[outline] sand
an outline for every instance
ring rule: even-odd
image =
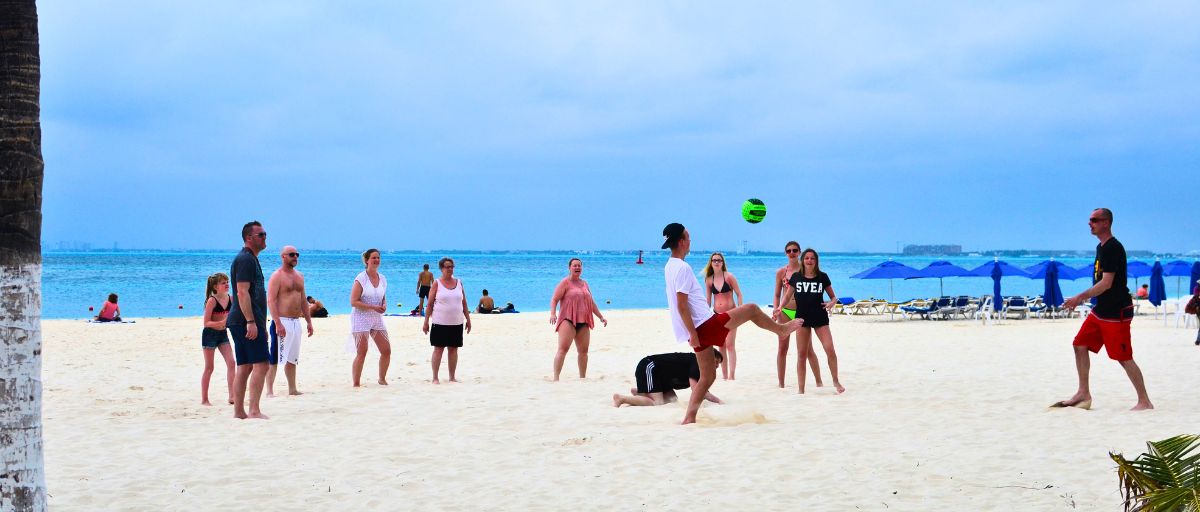
[[[846,394],[835,395],[820,351],[826,387],[795,393],[794,348],[789,356],[787,389],[776,388],[774,335],[745,326],[738,335],[738,381],[717,381],[712,391],[728,403],[703,407],[698,426],[679,426],[684,405],[614,409],[610,395],[630,389],[634,365],[645,354],[684,349],[672,341],[666,310],[608,311],[609,325],[594,332],[588,379],[578,380],[573,350],[559,383],[548,382],[555,341],[545,313],[478,316],[461,355],[458,384],[431,385],[428,343],[416,318],[387,318],[394,348],[390,387],[374,385],[374,354],[368,360],[363,389],[349,387],[350,356],[343,352],[348,318],[315,319],[317,334],[303,345],[298,377],[304,396],[263,399],[268,421],[234,421],[225,398],[224,368],[219,363],[212,383],[213,408],[199,405],[200,319],[139,319],[136,324],[98,325],[62,320],[44,321],[45,454],[49,504],[56,510],[699,510],[1012,510],[1118,509],[1120,501],[1110,450],[1139,454],[1147,441],[1195,431],[1199,418],[1195,330],[1169,328],[1145,316],[1133,323],[1135,351],[1157,411],[1128,413],[1136,398],[1121,368],[1102,355],[1092,358],[1094,410],[1048,410],[1046,405],[1069,396],[1076,385],[1070,342],[1080,320],[1024,320],[987,327],[964,321],[937,322],[835,317],[833,327]],[[277,389],[287,390],[281,370]]]

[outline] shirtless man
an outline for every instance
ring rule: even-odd
[[[300,320],[302,316],[307,324],[307,334],[310,338],[313,333],[310,309],[306,299],[303,275],[294,269],[298,264],[299,253],[295,247],[288,245],[281,250],[281,266],[271,276],[268,283],[267,298],[268,308],[272,317],[271,329],[272,339],[279,340],[275,362],[270,368],[267,378],[267,396],[273,396],[273,384],[278,365],[283,363],[290,395],[300,395],[296,385],[296,368],[302,336],[300,330]]]
[[[483,289],[481,298],[477,306],[477,313],[486,314],[499,313],[495,307],[494,299],[488,295],[488,290]]]
[[[429,268],[429,264],[424,264],[422,272],[419,273],[417,287],[417,292],[420,302],[417,310],[423,313],[425,309],[425,299],[428,297],[434,277]]]

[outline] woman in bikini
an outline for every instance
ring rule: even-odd
[[[553,380],[558,381],[568,351],[573,341],[576,347],[580,379],[586,378],[590,334],[594,326],[593,316],[600,319],[604,327],[608,324],[594,300],[587,282],[581,278],[583,266],[581,259],[573,258],[568,261],[569,274],[555,287],[550,306],[550,324],[555,326],[558,337],[558,345],[553,364]]]
[[[743,296],[736,278],[727,268],[725,257],[722,253],[717,252],[712,254],[704,270],[705,277],[706,297],[709,304],[717,314],[726,312],[743,303]],[[736,330],[731,330],[726,338],[725,350],[721,365],[722,377],[726,380],[735,380],[736,368],[736,351],[735,346]]]
[[[387,280],[378,270],[381,263],[380,251],[372,248],[364,252],[362,256],[366,269],[355,277],[349,302],[353,309],[351,315],[351,329],[356,355],[352,364],[352,383],[354,387],[359,387],[368,347],[368,341],[373,339],[380,354],[377,384],[387,385],[386,376],[390,363],[391,348],[388,333],[382,316],[386,311],[386,300]]]
[[[795,241],[789,241],[784,248],[789,262],[775,273],[775,279],[774,304],[772,314],[773,319],[780,321],[785,316],[789,319],[795,319],[794,298],[792,294],[781,294],[789,286],[788,281],[794,273],[801,270],[799,259],[800,245]],[[787,354],[790,342],[790,334],[778,337],[777,370],[778,384],[780,388],[785,387],[785,378]],[[814,378],[818,387],[823,385],[821,379],[818,362],[815,355],[812,351],[804,352],[798,350],[797,365],[803,365],[806,358],[812,369]],[[798,367],[798,375],[803,375]]]
[[[208,277],[206,287],[206,298],[203,316],[202,349],[204,360],[204,367],[201,380],[202,405],[211,405],[208,394],[211,376],[214,370],[214,352],[220,352],[225,362],[227,375],[228,403],[233,404],[233,383],[235,371],[235,364],[226,327],[226,317],[231,304],[229,293],[229,277],[223,273],[216,273]]]

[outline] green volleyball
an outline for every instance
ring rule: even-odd
[[[767,212],[765,203],[759,199],[755,198],[751,198],[744,202],[742,208],[742,218],[748,222],[753,224],[761,222],[765,217]]]

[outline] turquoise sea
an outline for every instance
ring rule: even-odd
[[[643,265],[636,265],[637,253],[514,252],[510,253],[447,252],[384,252],[381,270],[389,281],[389,313],[406,312],[416,306],[416,276],[425,262],[436,270],[436,260],[445,255],[456,259],[456,275],[462,279],[473,307],[485,287],[500,305],[512,301],[521,312],[547,311],[554,286],[566,275],[568,259],[579,256],[585,263],[584,274],[601,308],[637,309],[665,307],[662,269],[668,256],[665,250],[645,254]],[[117,293],[125,318],[193,316],[201,315],[206,277],[215,272],[227,272],[236,251],[168,252],[140,251],[118,252],[45,252],[43,276],[43,318],[88,318],[90,305],[98,310],[108,293]],[[992,260],[991,256],[943,258],[861,254],[823,254],[820,267],[828,273],[839,297],[889,298],[889,281],[849,279],[851,275],[890,258],[919,269],[935,259],[947,259],[968,269]],[[349,313],[350,285],[362,266],[358,251],[312,251],[302,253],[298,269],[306,275],[308,293],[323,301],[332,314]],[[770,305],[774,271],[787,262],[783,254],[725,254],[731,271],[739,278],[746,301]],[[892,280],[894,299],[939,296],[938,279]],[[991,278],[945,278],[943,291],[948,295],[982,295],[991,293]],[[1005,277],[1002,282],[1004,295],[1041,295],[1043,281],[1019,277]],[[279,265],[279,256],[269,248],[259,257],[267,277]],[[1091,286],[1088,279],[1062,282],[1063,293],[1069,296]],[[687,258],[699,275],[710,253],[697,251]],[[1056,258],[1074,268],[1091,264],[1091,258]],[[1014,264],[1025,268],[1047,258],[1006,258]],[[1175,296],[1176,278],[1167,277],[1167,294]]]

